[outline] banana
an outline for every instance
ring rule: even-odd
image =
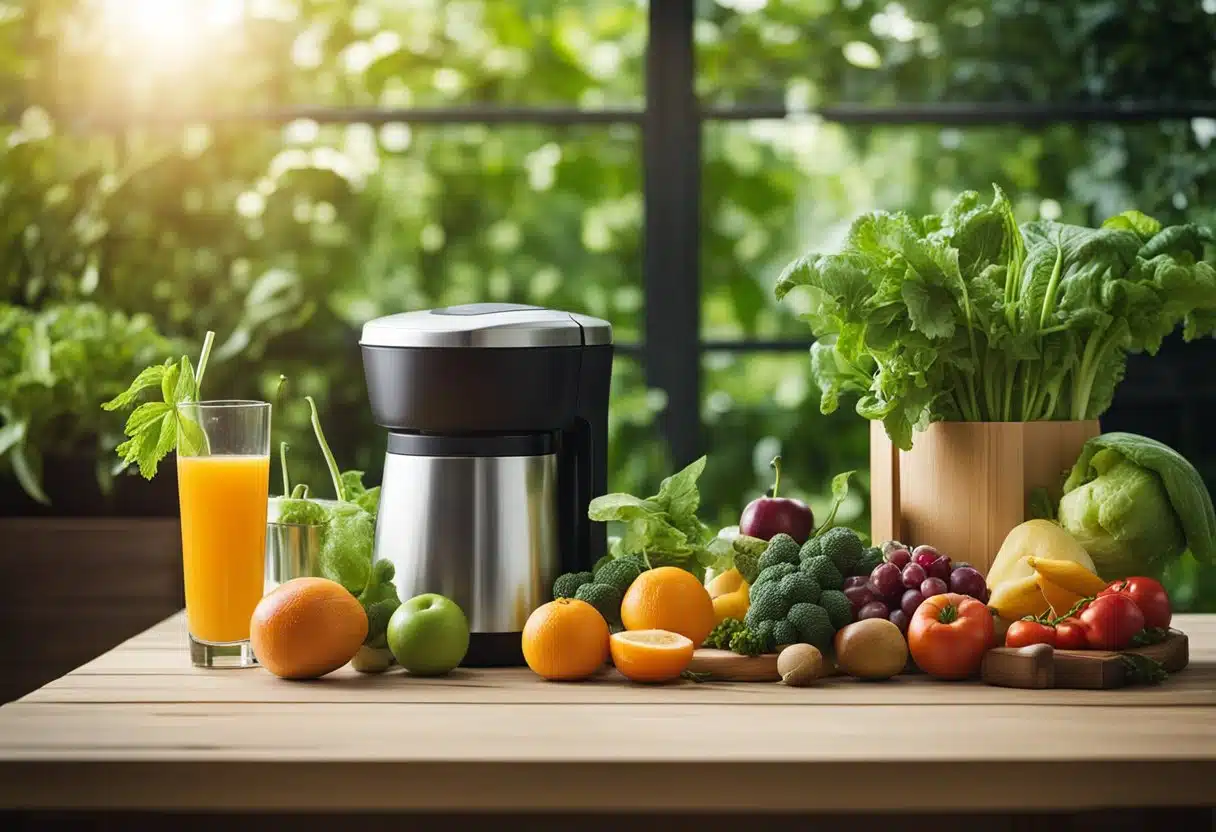
[[[991,590],[988,606],[996,610],[999,616],[1008,621],[1013,621],[1028,615],[1040,615],[1048,610],[1049,604],[1038,584],[1038,575],[1032,574],[1029,576],[1006,581],[995,586]]]
[[[1075,561],[1057,560],[1031,556],[1026,558],[1027,563],[1041,577],[1060,588],[1078,596],[1090,596],[1095,595],[1106,587],[1106,583],[1093,572]]]
[[[1044,577],[1042,573],[1037,573],[1037,583],[1040,590],[1055,616],[1061,616],[1068,612],[1073,606],[1078,601],[1083,597],[1059,586]]]

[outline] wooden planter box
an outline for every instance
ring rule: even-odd
[[[1064,476],[1076,461],[1086,440],[1101,433],[1097,420],[1071,422],[935,423],[922,433],[916,433],[911,451],[900,451],[891,444],[880,421],[871,423],[872,534],[876,545],[893,538],[911,545],[930,544],[956,561],[966,561],[985,574],[1009,531],[1025,519],[1027,501],[1033,489],[1044,486],[1058,499]]]
[[[179,522],[174,518],[0,518],[0,669],[0,703],[14,699],[74,669],[184,607]]]

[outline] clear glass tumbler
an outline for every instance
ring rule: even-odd
[[[265,545],[269,481],[271,404],[259,401],[221,400],[179,403],[177,462],[186,608],[192,664],[199,667],[249,667],[257,664],[249,643],[251,616],[264,591]]]

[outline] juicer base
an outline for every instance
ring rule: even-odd
[[[461,663],[461,667],[513,667],[525,665],[522,650],[522,632],[504,633],[474,633],[470,635],[469,648],[464,659]]]

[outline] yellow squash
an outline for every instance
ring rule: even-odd
[[[999,616],[1007,621],[1012,621],[1028,615],[1040,615],[1047,611],[1049,604],[1038,584],[1037,575],[1033,572],[1028,576],[1006,581],[991,588],[988,606],[996,610]]]
[[[1038,574],[1028,561],[1030,557],[1076,563],[1092,573],[1096,573],[1093,561],[1083,547],[1064,529],[1051,521],[1036,519],[1021,524],[1010,531],[987,574],[987,584],[994,593],[998,586],[1007,582],[1032,577]]]
[[[1063,616],[1083,597],[1061,587],[1047,579],[1041,573],[1036,576],[1039,588],[1055,616]]]
[[[1077,596],[1088,596],[1095,595],[1106,587],[1107,583],[1097,576],[1094,572],[1079,562],[1030,556],[1026,562],[1037,572],[1040,577]]]

